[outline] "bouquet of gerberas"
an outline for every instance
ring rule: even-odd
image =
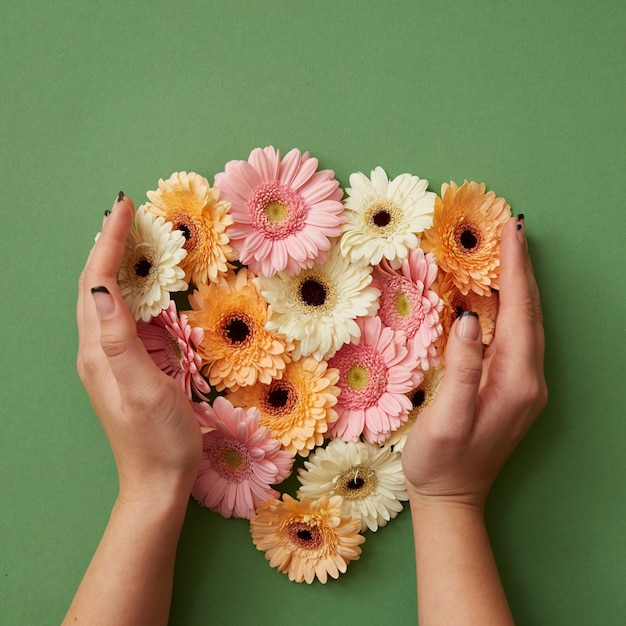
[[[318,170],[318,160],[295,149],[283,157],[272,147],[254,149],[247,160],[230,160],[211,184],[197,173],[177,172],[147,193],[148,202],[138,208],[119,276],[120,289],[138,324],[138,333],[157,365],[180,382],[192,402],[203,433],[203,456],[192,494],[202,504],[226,517],[249,518],[253,542],[279,570],[298,582],[335,578],[360,556],[364,530],[375,531],[397,515],[407,497],[401,465],[401,453],[408,430],[435,395],[443,371],[442,356],[451,323],[465,310],[478,311],[485,344],[492,340],[497,304],[500,232],[511,211],[506,202],[476,182],[443,184],[440,197],[427,190],[427,181],[406,173],[390,180],[380,166],[369,176],[354,172],[344,193],[331,170]],[[301,458],[296,474],[300,484],[295,498],[274,488],[294,472],[294,459]]]

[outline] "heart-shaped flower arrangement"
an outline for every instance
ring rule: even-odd
[[[433,401],[443,370],[443,351],[453,321],[465,310],[478,312],[485,345],[491,341],[497,311],[500,233],[511,213],[508,204],[477,182],[443,184],[440,196],[428,190],[428,181],[404,173],[390,180],[382,167],[349,176],[350,187],[343,190],[331,170],[318,170],[318,160],[294,148],[283,157],[276,148],[254,149],[247,160],[230,160],[211,185],[202,175],[180,171],[160,182],[137,212],[118,279],[123,297],[137,322],[138,333],[156,364],[180,383],[190,398],[203,431],[203,455],[192,494],[198,502],[225,517],[250,518],[252,540],[274,567],[297,582],[337,578],[360,553],[366,530],[375,531],[397,515],[407,497],[401,463],[403,444],[420,411]],[[293,497],[274,488],[294,473],[300,483]]]

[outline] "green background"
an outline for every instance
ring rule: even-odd
[[[74,311],[77,279],[103,215],[121,188],[138,201],[175,170],[197,171],[212,179],[228,160],[246,158],[252,147],[269,145],[310,151],[346,185],[350,172],[382,166],[393,176],[407,171],[428,179],[436,192],[445,181],[481,180],[525,216],[546,316],[549,405],[496,482],[487,512],[490,534],[512,608],[519,625],[620,625],[626,623],[624,324],[624,279],[625,4],[620,1],[371,1],[339,0],[255,2],[201,0],[11,2],[0,0],[0,141],[2,300],[0,395],[0,623],[15,626],[60,622],[102,533],[116,492],[116,474],[109,447],[75,372],[76,336]],[[351,564],[347,574],[328,584],[298,585],[270,568],[250,542],[247,521],[223,519],[191,502],[179,548],[171,624],[415,624],[415,580],[409,512],[366,540],[362,560]]]

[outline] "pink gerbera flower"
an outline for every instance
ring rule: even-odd
[[[315,261],[322,263],[330,246],[328,239],[339,235],[345,219],[341,201],[343,193],[331,170],[317,171],[318,160],[296,149],[291,150],[281,161],[280,152],[272,147],[253,149],[247,161],[234,160],[227,163],[224,172],[215,175],[215,185],[222,191],[222,198],[231,203],[231,213],[234,223],[226,231],[238,253],[240,262],[247,265],[254,273],[272,276],[279,270],[294,275],[304,268],[310,268]]]
[[[398,270],[393,270],[388,261],[384,260],[374,269],[372,285],[379,289],[381,293],[378,315],[386,326],[404,331],[412,349],[420,359],[420,367],[425,370],[439,364],[435,343],[442,332],[440,314],[443,304],[436,292],[430,289],[437,276],[438,269],[432,254],[425,255],[420,248],[409,251],[407,258]]]
[[[148,323],[137,323],[137,332],[150,356],[160,369],[175,379],[185,391],[188,397],[192,399],[192,390],[205,399],[211,388],[201,374],[202,360],[196,349],[203,339],[204,331],[199,327],[192,328],[189,324],[186,314],[178,315],[175,302],[170,300],[169,306]]]
[[[198,473],[192,492],[193,497],[201,504],[227,518],[233,517],[250,519],[255,513],[255,509],[264,500],[275,498],[281,494],[270,486],[281,482],[290,474],[294,458],[281,448],[280,442],[272,438],[269,430],[259,426],[260,411],[255,408],[236,408],[224,397],[217,397],[212,406],[207,403],[195,403],[194,408],[201,426],[211,430],[203,433],[203,450]]]
[[[330,426],[329,435],[338,437],[345,441],[357,441],[362,434],[368,442],[377,443],[382,441],[407,418],[412,405],[406,394],[419,384],[424,374],[417,367],[417,356],[407,342],[404,333],[384,326],[379,317],[367,317],[356,320],[362,330],[359,344],[346,344],[328,361],[329,367],[337,368],[340,373],[338,384],[340,391],[337,406],[338,420]]]

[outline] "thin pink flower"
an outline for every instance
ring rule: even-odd
[[[203,399],[212,390],[201,374],[202,360],[196,349],[203,339],[204,331],[197,327],[191,327],[185,314],[178,315],[175,302],[170,300],[169,306],[148,323],[137,323],[137,332],[150,356],[159,368],[178,382],[184,390],[189,398],[193,397],[192,390]]]
[[[424,370],[439,364],[435,342],[442,332],[442,325],[440,321],[440,314],[443,304],[436,292],[431,287],[437,276],[438,269],[432,254],[425,254],[420,248],[411,250],[399,269],[395,271],[385,259],[374,269],[372,285],[379,289],[381,293],[378,315],[386,326],[405,332],[408,341],[411,345],[411,350],[417,354],[420,360],[420,367]]]
[[[345,219],[341,201],[343,193],[331,170],[317,170],[318,160],[296,149],[291,150],[281,161],[280,151],[270,147],[253,149],[248,160],[234,160],[227,163],[223,172],[216,175],[215,184],[221,191],[223,200],[231,202],[231,215],[235,223],[226,230],[233,246],[238,252],[238,259],[256,274],[272,276],[279,270],[295,276],[302,268],[310,268],[314,262],[323,262],[330,246],[329,238],[338,236]]]
[[[194,408],[200,425],[211,430],[203,433],[203,450],[198,473],[192,492],[193,497],[201,504],[227,518],[233,517],[250,519],[261,502],[281,495],[271,485],[279,483],[292,473],[293,457],[281,448],[280,442],[272,438],[269,429],[259,426],[260,411],[253,407],[246,410],[234,407],[231,402],[222,397],[217,397],[212,406],[206,403],[195,403]]]
[[[341,390],[335,408],[339,416],[337,421],[330,426],[329,435],[338,437],[345,441],[357,441],[361,435],[369,442],[380,443],[405,421],[412,406],[410,399],[405,395],[421,382],[423,374],[418,367],[418,358],[407,343],[404,333],[385,326],[378,317],[367,317],[356,320],[362,330],[359,344],[346,344],[328,361],[329,367],[337,368],[340,373],[338,385]]]

